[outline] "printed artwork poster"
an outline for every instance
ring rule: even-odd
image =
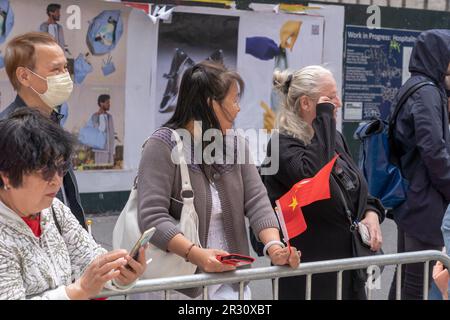
[[[0,33],[5,34],[4,30],[10,28],[7,38],[0,45],[0,53],[3,58],[7,42],[17,35],[32,31],[46,32],[53,36],[64,51],[68,64],[68,68],[75,86],[69,100],[57,109],[64,116],[60,123],[79,139],[74,158],[74,169],[80,170],[122,169],[123,165],[126,56],[126,29],[128,16],[131,9],[119,4],[85,0],[75,2],[64,0],[46,1],[40,0],[26,1],[18,0],[2,1],[0,5],[0,17],[5,3],[8,3],[10,11],[14,16],[14,22],[12,26],[5,24],[8,19],[0,19]],[[0,65],[0,92],[1,96],[0,111],[4,109],[15,99],[16,93],[10,84],[3,65]]]
[[[245,93],[241,101],[241,110],[236,121],[236,127],[246,129],[254,128],[271,130],[274,126],[275,118],[281,102],[279,95],[273,88],[273,74],[275,69],[295,71],[309,65],[319,65],[323,64],[324,18],[320,16],[316,16],[262,12],[244,12],[241,16],[241,20],[239,32],[239,43],[238,70],[244,79],[246,86]]]
[[[174,12],[169,20],[159,22],[158,48],[157,59],[156,110],[156,125],[160,126],[170,119],[175,109],[178,97],[178,91],[183,73],[186,69],[203,60],[209,60],[222,63],[229,69],[236,70],[237,64],[238,33],[239,27],[239,17],[222,15],[178,12]]]
[[[420,31],[412,31],[392,29],[370,29],[358,26],[346,26],[346,32],[344,75],[344,120],[355,121],[368,120],[375,117],[387,118],[390,113],[391,104],[399,88],[410,76],[408,69],[412,48]]]

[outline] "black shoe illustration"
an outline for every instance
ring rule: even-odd
[[[184,73],[185,69],[194,65],[193,60],[182,50],[176,47],[175,52],[173,57],[170,70],[168,74],[164,74],[164,78],[168,79],[167,85],[162,99],[160,104],[159,111],[161,113],[165,113],[173,111],[175,108],[179,85],[181,79],[181,75]]]
[[[224,63],[224,59],[223,50],[219,49],[215,51],[206,59],[208,60],[219,63],[223,65]]]

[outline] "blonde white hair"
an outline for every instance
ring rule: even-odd
[[[330,70],[318,65],[311,65],[294,72],[287,70],[283,71],[275,70],[273,76],[273,84],[275,89],[277,89],[281,97],[281,103],[277,117],[275,126],[282,133],[288,134],[302,141],[306,144],[310,143],[314,134],[313,128],[301,118],[300,113],[299,101],[301,96],[307,96],[316,101],[320,98],[321,83],[325,76],[333,76]]]

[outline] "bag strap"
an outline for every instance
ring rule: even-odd
[[[193,189],[191,183],[187,164],[186,160],[184,156],[183,147],[183,143],[178,133],[174,130],[170,128],[164,127],[171,130],[174,137],[175,137],[176,145],[178,153],[180,169],[181,173],[182,183],[181,197],[184,201],[185,198],[194,198]],[[135,189],[137,188],[138,178],[137,174],[134,180],[133,187]],[[145,146],[151,137],[148,137],[143,144],[141,152],[143,152]]]
[[[397,103],[392,116],[389,121],[389,125],[393,124],[395,126],[398,114],[405,103],[409,97],[419,89],[427,85],[436,86],[432,81],[425,81],[417,83],[411,87],[403,94],[398,103]]]
[[[50,206],[51,210],[54,221],[59,233],[60,233],[61,237],[62,235],[62,230],[57,218],[56,215],[53,205]]]
[[[415,84],[406,91],[402,96],[399,101],[396,105],[393,113],[389,120],[388,132],[389,148],[390,146],[391,163],[398,164],[397,156],[398,152],[397,146],[393,137],[394,131],[397,121],[397,117],[402,107],[410,96],[416,92],[419,89],[427,85],[433,86],[437,88],[436,84],[431,81],[424,81]]]
[[[336,183],[339,197],[341,198],[344,208],[346,217],[349,223],[349,229],[351,233],[357,229],[357,223],[353,218],[351,210],[350,210],[346,199],[341,187],[344,188],[341,185],[340,179],[332,172],[330,175],[330,180],[333,179]]]
[[[177,130],[172,130],[173,135],[175,138],[177,145],[176,145],[178,153],[178,157],[180,168],[182,183],[181,197],[184,201],[184,198],[193,198],[194,196],[189,174],[187,163],[184,155],[183,148],[183,144],[179,135],[176,131]]]

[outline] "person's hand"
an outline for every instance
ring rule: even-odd
[[[148,245],[140,248],[139,251],[138,261],[134,260],[131,256],[127,255],[125,258],[129,264],[127,266],[123,266],[119,268],[120,274],[114,281],[118,284],[122,286],[126,286],[134,282],[143,274],[146,269],[147,265],[145,254],[145,250]]]
[[[302,23],[301,21],[295,21],[289,20],[291,21],[288,21],[281,27],[280,32],[280,47],[281,47],[285,49],[290,49],[291,52],[299,34]]]
[[[324,103],[329,103],[333,105],[334,107],[333,112],[333,116],[335,120],[337,117],[337,113],[338,109],[335,103],[333,100],[326,96],[321,96],[318,101],[317,104]]]
[[[370,246],[371,250],[376,252],[377,251],[381,248],[382,244],[382,238],[381,227],[380,227],[378,214],[374,211],[368,210],[365,215],[364,219],[360,222],[364,224],[368,227],[368,228],[370,236]]]
[[[301,252],[294,247],[287,247],[283,248],[277,245],[273,245],[268,249],[268,253],[272,263],[275,265],[288,265],[292,268],[297,268],[300,263]]]
[[[96,258],[86,269],[81,277],[72,284],[66,287],[66,292],[69,298],[73,300],[84,299],[88,299],[97,295],[104,287],[105,283],[116,278],[120,275],[120,268],[127,264],[127,260],[125,258],[127,255],[127,250],[116,250],[102,255]]]
[[[222,250],[212,249],[207,249],[201,248],[194,246],[190,251],[187,258],[192,263],[198,266],[203,271],[208,273],[219,272],[231,271],[236,269],[236,267],[231,265],[220,262],[216,257],[218,255],[226,255],[230,253]]]
[[[332,102],[332,98],[331,100],[328,96],[321,96],[318,101],[317,104],[324,103],[330,103],[334,105],[334,106],[336,105]]]
[[[264,110],[265,111],[263,115],[264,121],[264,129],[270,131],[274,129],[275,125],[276,116],[274,111],[263,101],[262,102],[261,100],[260,105]]]

